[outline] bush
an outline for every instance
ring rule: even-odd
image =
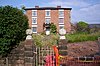
[[[88,32],[88,24],[85,22],[81,21],[77,23],[77,31],[80,32]]]
[[[17,45],[20,41],[24,40],[26,36],[26,30],[28,27],[28,19],[27,18],[22,11],[23,10],[20,10],[16,8],[14,8],[10,6],[3,6],[5,7],[1,6],[0,9],[0,55],[4,56],[8,54],[6,53],[9,53],[13,47],[13,46]]]
[[[52,33],[56,33],[57,31],[56,25],[55,25],[52,23],[51,22],[50,29],[51,34]]]

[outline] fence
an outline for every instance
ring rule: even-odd
[[[60,60],[61,64],[61,66],[100,66],[100,57],[76,57],[78,58],[73,58],[69,60],[67,59],[69,58],[64,58]]]

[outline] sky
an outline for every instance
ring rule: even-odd
[[[23,5],[27,8],[30,8],[31,6],[31,8],[35,6],[44,7],[54,7],[59,6],[68,8],[72,8],[71,13],[71,21],[72,23],[76,23],[80,21],[83,21],[88,23],[89,24],[100,24],[100,0],[0,0],[0,6],[12,5],[10,6],[21,8],[22,4]]]

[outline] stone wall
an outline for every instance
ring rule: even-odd
[[[4,58],[0,58],[0,66],[35,66],[35,54],[34,53],[36,48],[35,45],[34,45],[32,40],[27,40],[21,43],[19,44],[21,45],[19,45],[11,51],[11,53],[7,56],[9,57]]]

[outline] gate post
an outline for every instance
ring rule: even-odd
[[[25,59],[25,65],[23,66],[35,66],[34,63],[35,65],[34,59],[35,61],[35,53],[34,53],[36,50],[36,48],[33,41],[32,36],[32,30],[31,29],[27,29],[26,32],[27,35],[24,45],[25,43],[24,47],[24,51],[25,57],[24,55]]]
[[[59,55],[63,56],[67,56],[68,55],[67,48],[67,44],[68,42],[65,36],[66,32],[67,31],[63,28],[59,30],[60,38],[58,44]],[[66,65],[65,62],[62,61],[62,63],[60,59],[60,61],[60,65],[63,66],[61,65]],[[63,59],[62,58],[62,60],[63,60]]]

